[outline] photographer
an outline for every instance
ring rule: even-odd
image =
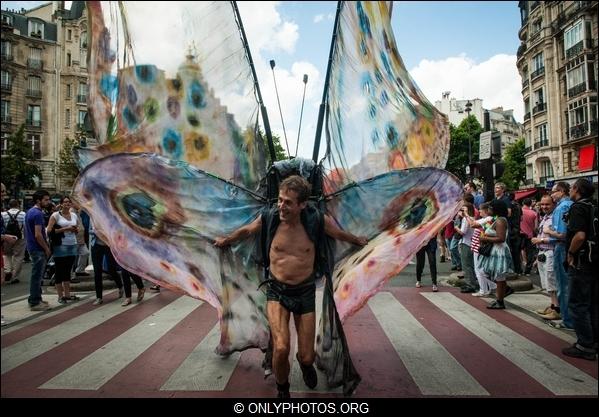
[[[539,225],[537,237],[533,237],[530,242],[538,248],[537,262],[541,283],[543,290],[547,291],[551,299],[551,305],[544,309],[535,311],[543,318],[549,320],[557,320],[561,319],[561,313],[557,293],[556,277],[553,265],[554,261],[554,250],[555,244],[552,240],[549,235],[544,232],[545,228],[549,229],[552,225],[552,215],[555,205],[550,195],[544,195],[541,200],[541,207],[544,214]]]
[[[590,199],[593,192],[593,187],[590,182],[584,179],[578,179],[570,190],[570,197],[574,202],[570,208],[567,223],[567,245],[568,251],[567,260],[570,283],[570,294],[568,306],[577,338],[577,342],[571,346],[562,350],[563,355],[590,360],[595,360],[597,351],[598,333],[598,309],[597,300],[599,295],[596,275],[592,272],[597,266],[596,242],[596,207]]]

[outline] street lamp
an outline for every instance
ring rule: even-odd
[[[468,158],[469,164],[469,168],[472,162],[471,149],[471,138],[469,135],[468,140],[468,152],[469,160]],[[470,115],[471,110],[472,112],[472,103],[468,100],[465,106],[465,111],[467,115],[467,119]]]

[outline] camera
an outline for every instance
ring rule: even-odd
[[[546,255],[543,253],[541,253],[537,255],[537,259],[538,261],[543,263],[546,262]]]

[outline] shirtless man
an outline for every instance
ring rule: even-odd
[[[314,345],[315,333],[315,267],[317,256],[316,249],[318,233],[313,232],[318,221],[313,221],[311,226],[307,214],[308,198],[310,194],[310,184],[301,176],[289,176],[280,185],[277,207],[260,216],[251,223],[236,230],[228,236],[215,239],[215,246],[224,247],[266,229],[269,276],[267,292],[267,311],[273,346],[273,367],[278,390],[278,398],[289,398],[289,385],[288,378],[290,371],[289,357],[290,345],[289,318],[293,311],[297,331],[298,349],[297,358],[302,370],[304,381],[308,387],[313,389],[317,384],[317,375],[313,365],[315,357]],[[357,237],[338,228],[330,216],[324,215],[324,231],[328,236],[362,246],[367,245],[367,238]]]

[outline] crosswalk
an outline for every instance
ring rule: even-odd
[[[234,397],[271,397],[275,390],[274,377],[264,380],[261,366],[262,354],[256,350],[249,350],[222,358],[213,353],[219,338],[219,328],[215,310],[206,303],[164,290],[161,294],[149,294],[142,303],[121,307],[115,293],[106,295],[103,306],[92,306],[90,299],[2,331],[1,380],[1,397],[46,397],[72,395],[94,397],[163,396]],[[468,296],[452,288],[443,288],[438,294],[414,288],[387,288],[373,297],[365,307],[347,321],[344,326],[353,361],[363,380],[354,395],[362,397],[522,397],[597,396],[597,363],[563,356],[559,351],[574,339],[515,309],[495,311],[485,309],[487,300]],[[290,378],[292,395],[300,397],[341,397],[340,389],[327,389],[322,373],[316,390],[305,388],[295,356],[295,341],[292,341]]]

